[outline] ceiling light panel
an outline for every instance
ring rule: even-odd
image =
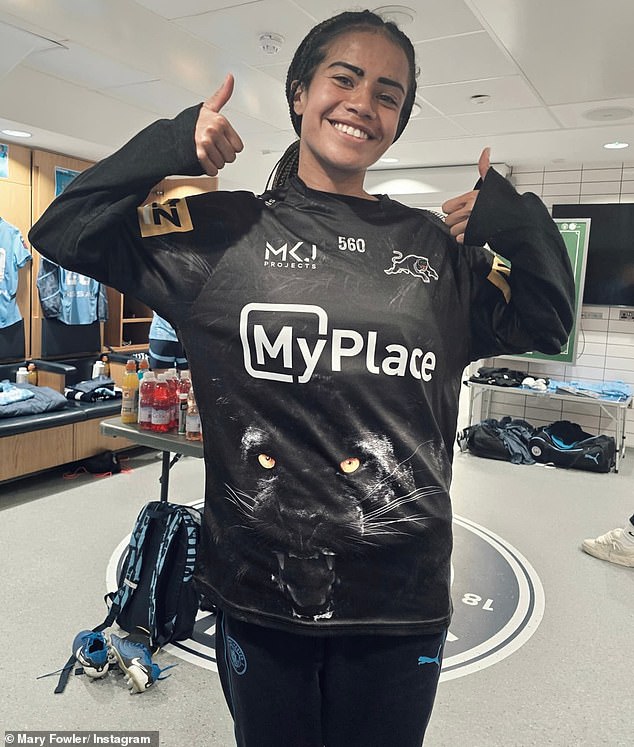
[[[184,109],[194,105],[200,102],[201,97],[195,93],[160,80],[154,80],[122,86],[118,86],[106,89],[104,93],[118,100],[146,110],[162,117],[170,117],[174,116]]]
[[[628,107],[620,106],[619,107],[607,105],[591,109],[583,113],[584,118],[594,122],[598,122],[607,123],[634,118],[634,109]]]
[[[622,123],[628,127],[634,124],[634,96],[607,101],[587,101],[561,105],[551,106],[550,110],[565,127],[576,128],[591,128],[603,125],[607,126]]]
[[[6,136],[16,138],[24,138],[24,139],[32,137],[32,133],[24,130],[8,129],[2,129],[0,132],[1,133]]]
[[[632,92],[632,3],[628,0],[614,0],[610,2],[558,2],[550,0],[469,0],[485,20],[489,28],[516,62],[547,104],[554,105],[598,99],[617,98]]]
[[[435,3],[432,12],[423,11],[424,4],[417,0],[408,0],[398,4],[414,11],[414,20],[402,27],[406,34],[414,43],[422,41],[478,31],[482,31],[482,26],[476,17],[467,7],[464,0],[445,0],[441,3]],[[360,0],[326,0],[322,3],[318,0],[293,0],[294,4],[300,6],[318,22],[346,10],[361,10],[366,8],[395,6],[391,3],[377,3],[375,7]]]
[[[432,117],[410,119],[406,127],[405,134],[408,141],[419,141],[442,140],[462,137],[470,133],[451,119],[440,116]],[[401,145],[400,139],[396,144],[400,149]]]
[[[485,104],[487,109],[493,111],[518,109],[539,106],[541,102],[521,76],[512,75],[507,77],[465,82],[439,86],[420,86],[417,93],[419,97],[423,98],[433,106],[446,115],[463,114],[473,114],[479,107],[472,102],[472,96],[485,93],[491,97]]]
[[[120,63],[115,59],[73,43],[68,42],[65,49],[58,49],[32,54],[24,64],[28,67],[94,90],[101,90],[116,86],[151,81],[156,75],[129,67]]]
[[[560,129],[559,125],[546,108],[528,108],[509,111],[480,111],[469,114],[454,116],[453,120],[462,126],[473,135],[500,135],[512,132],[516,133]]]
[[[8,73],[35,51],[60,47],[56,42],[0,22],[0,77]]]
[[[235,6],[193,17],[180,19],[173,22],[198,37],[229,53],[232,59],[240,60],[244,63],[257,67],[270,62],[271,58],[262,51],[258,40],[262,33],[271,32],[281,35],[285,40],[283,47],[278,55],[274,58],[276,62],[290,62],[296,48],[313,25],[313,21],[306,13],[284,0],[261,0],[248,4],[248,13],[243,6]]]
[[[518,74],[518,70],[512,62],[485,32],[481,32],[466,35],[456,36],[415,44],[417,62],[421,69],[421,74],[418,81],[419,85],[431,85],[452,83],[498,77],[502,74],[507,75]]]
[[[242,2],[239,0],[178,0],[178,3],[173,0],[136,0],[137,3],[144,6],[149,10],[167,19],[175,19],[190,16],[198,15],[232,6],[250,3],[253,0],[245,0]]]

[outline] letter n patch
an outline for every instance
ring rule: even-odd
[[[137,211],[141,237],[148,237],[177,232],[185,232],[193,230],[193,226],[187,204],[185,199],[173,198],[161,204],[155,203],[138,208]]]

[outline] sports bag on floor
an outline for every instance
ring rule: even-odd
[[[531,438],[529,444],[531,453],[537,462],[544,463],[551,463],[557,466],[606,473],[614,466],[616,453],[615,441],[613,437],[605,435],[593,435],[583,431],[578,424],[568,421],[556,421],[550,425],[537,429]]]
[[[193,579],[201,521],[200,512],[196,509],[163,501],[154,501],[145,505],[136,520],[118,578],[118,589],[106,595],[105,600],[110,606],[107,618],[92,631],[99,632],[116,623],[129,634],[139,627],[147,630],[156,649],[169,642],[187,639],[192,635],[200,600]],[[74,654],[63,668],[55,693],[63,692],[75,662]]]
[[[457,441],[461,451],[468,451],[479,457],[509,461],[516,464],[533,464],[534,460],[529,451],[529,440],[534,431],[534,427],[524,420],[514,419],[507,416],[498,421],[492,418],[487,419],[466,428],[458,434]]]

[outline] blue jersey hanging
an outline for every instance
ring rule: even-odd
[[[31,260],[31,256],[18,229],[4,220],[0,217],[0,328],[8,327],[21,320],[22,316],[16,302],[16,297],[18,285],[18,270],[23,267]]]
[[[106,321],[108,313],[107,300],[104,286],[96,280],[85,275],[65,269],[51,261],[42,257],[37,279],[37,286],[41,304],[45,318],[56,318],[67,325],[87,325],[97,321]]]

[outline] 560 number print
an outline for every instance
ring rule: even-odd
[[[358,238],[339,236],[338,239],[339,249],[343,251],[348,251],[361,253],[365,253],[365,240],[362,238]]]

